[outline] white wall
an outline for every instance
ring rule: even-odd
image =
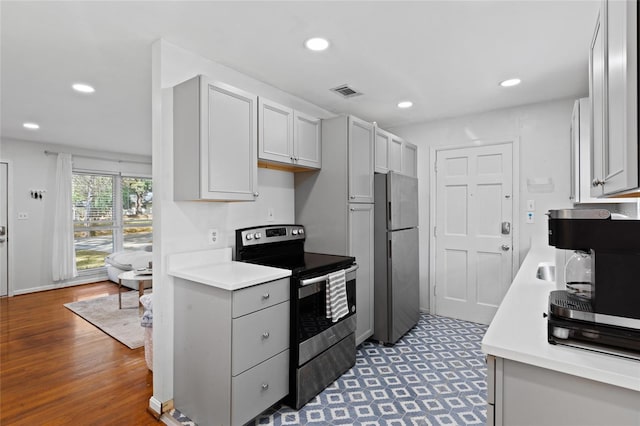
[[[292,173],[265,169],[258,169],[258,183],[260,196],[256,202],[173,202],[173,139],[172,130],[173,86],[198,74],[208,75],[228,84],[287,105],[312,115],[325,118],[332,114],[289,94],[161,40],[155,43],[152,50],[152,119],[154,199],[154,393],[151,402],[152,407],[158,408],[158,404],[166,402],[173,398],[173,278],[167,275],[166,256],[174,253],[216,247],[207,245],[206,234],[208,229],[217,228],[221,236],[219,246],[234,246],[234,229],[263,224],[267,222],[267,209],[274,208],[276,223],[294,223],[294,186]]]
[[[520,189],[519,205],[514,210],[513,232],[518,232],[520,243],[519,256],[522,261],[532,244],[547,244],[547,222],[544,213],[551,208],[570,208],[569,185],[570,145],[569,132],[573,99],[564,99],[436,121],[421,124],[388,129],[418,146],[418,176],[420,184],[420,266],[421,308],[429,311],[429,249],[430,231],[429,222],[430,202],[435,195],[430,193],[430,169],[434,159],[430,158],[430,147],[457,146],[473,144],[520,140]],[[527,188],[527,178],[552,178],[555,188],[549,193],[530,193]],[[535,200],[536,220],[534,224],[527,224],[525,219],[526,203],[528,199]]]
[[[100,170],[108,172],[126,172],[150,174],[150,157],[123,155],[86,150],[57,144],[49,144],[7,139],[1,139],[0,161],[9,162],[9,236],[9,295],[15,295],[106,279],[106,273],[62,282],[53,282],[51,270],[53,223],[53,215],[55,200],[56,155],[45,155],[45,150],[70,153],[73,155],[74,168],[80,167],[89,170]],[[36,200],[30,197],[30,190],[46,190],[42,200]],[[17,220],[18,213],[28,213],[28,220]],[[127,160],[141,161],[149,164],[135,164],[123,162]],[[104,160],[97,160],[79,156],[87,156],[104,158]]]

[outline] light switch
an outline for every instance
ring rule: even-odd
[[[18,220],[28,220],[29,216],[27,212],[19,212],[18,215]]]
[[[531,223],[529,224],[535,223],[535,219],[534,212],[530,211],[528,213],[527,211],[526,222],[527,223]]]
[[[527,211],[535,211],[535,200],[527,200]]]

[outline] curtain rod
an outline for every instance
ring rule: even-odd
[[[85,155],[79,154],[70,154],[74,157],[80,157],[84,158],[91,159],[106,161],[112,161],[120,163],[126,163],[147,164],[151,164],[150,162],[131,160],[122,160],[112,159],[96,156]],[[59,152],[54,151],[44,150],[45,155],[58,155]]]

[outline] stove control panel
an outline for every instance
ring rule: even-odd
[[[264,244],[280,242],[286,241],[303,240],[305,239],[305,231],[303,225],[272,225],[274,226],[260,227],[255,227],[236,230],[236,242],[237,244],[241,243],[242,247]]]

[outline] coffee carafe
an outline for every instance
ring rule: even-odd
[[[573,254],[567,261],[565,268],[565,278],[566,288],[569,293],[586,300],[592,300],[594,286],[592,270],[592,257],[590,251],[575,250]]]

